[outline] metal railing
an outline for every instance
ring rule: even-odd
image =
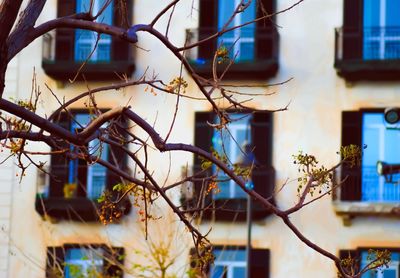
[[[335,28],[335,60],[361,60],[365,61],[372,60],[400,60],[400,26],[398,27],[375,27],[356,29],[358,28]]]
[[[400,202],[400,174],[393,174],[393,183],[386,181],[384,176],[379,176],[376,169],[376,166],[362,166],[362,201],[375,202]]]
[[[37,185],[37,195],[43,198],[55,197],[54,196],[53,192],[58,191],[57,197],[72,198],[80,196],[81,197],[86,197],[92,199],[98,198],[104,191],[107,185],[107,181],[110,175],[116,175],[109,172],[103,167],[96,164],[95,165],[85,166],[85,165],[74,167],[74,175],[71,180],[70,174],[71,168],[68,166],[58,166],[44,167],[44,171],[38,170],[36,183]],[[44,172],[51,173],[49,175]],[[51,188],[52,186],[58,189]]]
[[[278,45],[279,35],[275,28],[267,27],[255,27],[249,28],[243,27],[243,28],[230,31],[217,38],[212,39],[199,45],[186,51],[186,57],[191,61],[198,64],[203,64],[212,60],[215,51],[223,47],[228,51],[228,55],[230,59],[234,58],[236,62],[248,62],[264,60],[277,59],[278,57]],[[186,30],[186,43],[187,45],[196,43],[215,34],[218,30],[215,28],[197,28]]]
[[[118,61],[124,61],[127,59],[121,60],[117,60],[120,58],[114,58],[113,38],[109,37],[102,39],[96,44],[96,37],[83,39],[75,40],[76,34],[67,33],[52,31],[44,35],[42,41],[42,58],[45,63],[55,63],[60,61],[81,63],[90,57],[88,62],[93,63],[106,63]],[[127,50],[128,52],[128,60],[133,59],[130,46]],[[94,49],[95,45],[97,49]]]
[[[360,182],[361,190],[361,199],[358,201],[365,202],[385,203],[400,202],[400,174],[393,174],[392,178],[393,182],[387,182],[384,176],[378,175],[377,171],[376,166],[361,166],[361,176],[357,175],[358,177],[358,182]],[[335,190],[334,197],[341,199],[342,186],[348,186],[354,190],[359,190],[356,188],[354,188],[352,184],[340,183],[345,179],[347,175],[351,176],[352,174],[356,175],[356,172],[347,171],[347,174],[344,174],[344,168],[339,168],[334,172],[335,178],[335,183],[342,185]]]

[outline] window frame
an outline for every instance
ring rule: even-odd
[[[253,114],[251,131],[254,145],[254,153],[257,163],[252,172],[251,177],[254,186],[254,190],[265,197],[269,197],[273,195],[275,174],[272,165],[272,154],[273,150],[272,146],[273,114],[266,112],[257,112]],[[241,221],[246,221],[247,199],[213,199],[211,191],[210,194],[205,194],[204,207],[214,207],[218,209],[206,209],[202,214],[204,219],[210,219],[214,216],[216,220],[223,221],[230,221],[234,220]],[[209,150],[212,144],[213,128],[208,124],[214,121],[215,114],[211,111],[200,111],[195,113],[194,137],[194,145],[204,150]],[[182,196],[181,202],[188,210],[197,206],[200,195],[205,192],[207,184],[203,183],[203,178],[212,176],[212,166],[204,171],[192,185],[193,196],[189,197]],[[271,211],[267,210],[260,203],[256,202],[252,204],[252,219],[256,220],[262,219],[271,214]],[[201,158],[194,155],[193,173],[198,173],[201,169]],[[232,110],[227,110],[228,113],[239,112]],[[240,111],[240,113],[247,113],[251,111]],[[273,197],[270,201],[274,202]]]
[[[277,29],[273,24],[274,18],[256,22],[254,34],[254,60],[249,60],[237,61],[231,65],[228,71],[224,73],[224,79],[229,80],[259,80],[275,76],[278,70],[279,64],[279,35]],[[193,38],[197,38],[195,42],[201,40],[217,32],[218,28],[218,0],[203,0],[199,2],[199,24],[197,29],[193,29],[187,30],[188,39],[192,42]],[[219,39],[213,39],[205,42],[198,46],[197,50],[189,52],[189,61],[196,72],[206,78],[212,78],[212,58],[216,50]],[[262,16],[262,12],[259,7],[261,2],[268,14],[273,14],[276,10],[276,0],[262,0],[256,7],[256,17]],[[217,65],[217,69],[218,73],[223,73],[227,63],[222,63]]]
[[[122,247],[110,247],[104,244],[70,244],[68,243],[61,246],[51,246],[47,247],[46,251],[46,266],[45,271],[46,277],[50,278],[55,277],[55,275],[65,274],[66,268],[66,258],[67,250],[74,249],[99,249],[103,251],[102,258],[102,273],[114,277],[119,278],[123,278],[123,269],[120,267],[124,265],[125,249]],[[61,266],[63,269],[63,273],[59,273],[59,269]]]
[[[252,247],[250,250],[250,257],[249,255],[250,263],[250,278],[270,278],[270,249],[266,248],[258,248]],[[212,251],[214,249],[237,250],[246,250],[246,247],[242,245],[215,245],[210,247]],[[190,261],[190,268],[197,268],[199,263],[199,259],[195,248],[191,248],[189,253]],[[203,266],[205,271],[209,277],[212,266],[209,264],[204,266]]]
[[[135,69],[135,64],[133,58],[133,48],[129,43],[122,39],[115,36],[111,38],[110,61],[89,61],[82,67],[83,61],[75,61],[75,29],[67,28],[59,28],[53,32],[48,34],[43,40],[44,48],[49,51],[43,52],[42,67],[47,75],[57,80],[66,82],[71,79],[79,72],[85,75],[85,80],[78,76],[77,81],[82,81],[91,80],[89,81],[120,80],[119,76],[125,75],[130,76]],[[124,28],[128,28],[131,24],[133,11],[133,1],[118,1],[114,0],[113,13],[112,17],[113,19],[112,25]],[[66,17],[76,13],[76,8],[77,0],[57,0],[57,18]],[[121,17],[121,11],[124,7],[126,2],[127,13],[126,17]]]
[[[380,250],[389,250],[390,252],[394,252],[399,253],[399,257],[400,255],[400,248],[392,247],[368,247],[362,246],[364,247],[358,247],[354,249],[340,249],[339,252],[339,257],[341,260],[350,257],[356,259],[357,263],[358,261],[358,266],[359,270],[361,268],[362,260],[362,253],[364,252],[368,252],[369,249]],[[396,262],[398,262],[397,269],[398,278],[400,278],[400,260]],[[365,275],[370,272],[367,272],[363,275]],[[338,278],[342,276],[338,275]]]
[[[46,185],[48,188],[48,194],[37,194],[35,204],[36,211],[45,218],[51,217],[54,220],[60,220],[87,221],[85,222],[99,221],[100,215],[99,209],[101,205],[98,200],[89,198],[84,192],[87,187],[87,163],[79,170],[84,171],[83,179],[83,189],[78,183],[76,196],[67,199],[64,194],[64,187],[68,180],[69,162],[65,158],[63,154],[53,153],[50,158],[50,167],[49,172],[55,174],[57,178],[48,177]],[[69,114],[75,115],[80,114],[89,114],[87,109],[73,109],[66,112],[61,112],[56,119],[55,122],[65,129],[71,130],[71,119]],[[109,145],[109,152],[114,152],[115,157],[119,157],[118,164],[119,168],[127,172],[127,155],[120,149]],[[111,191],[117,195],[118,193],[112,190],[113,186],[120,182],[120,177],[110,171],[106,170],[106,183],[105,188]],[[122,215],[129,214],[132,206],[128,196],[118,203],[117,209],[121,211]],[[69,148],[70,146],[67,142],[63,141],[59,143],[61,148]],[[121,125],[127,125],[127,119],[122,119]],[[123,128],[116,127],[116,129],[120,129],[120,133],[124,135]],[[103,114],[108,109],[100,109]]]

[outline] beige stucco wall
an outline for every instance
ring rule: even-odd
[[[290,102],[288,111],[274,114],[273,143],[273,165],[276,171],[276,182],[278,187],[287,179],[295,179],[298,173],[291,156],[300,150],[315,154],[324,165],[328,166],[338,161],[336,151],[340,148],[341,111],[370,107],[400,106],[399,82],[358,82],[349,86],[337,76],[333,67],[334,47],[334,28],[340,26],[342,21],[342,1],[332,0],[307,0],[296,8],[278,16],[277,20],[280,36],[280,67],[276,78],[265,80],[266,84],[285,81],[293,76],[293,80],[281,86],[247,90],[247,92],[277,92],[272,96],[259,98],[252,104],[258,108],[282,108]],[[75,223],[62,222],[55,224],[43,221],[34,209],[36,178],[37,171],[31,166],[20,184],[15,179],[15,166],[1,166],[0,175],[6,179],[1,188],[0,207],[4,196],[12,194],[12,200],[5,198],[5,204],[11,206],[12,223],[10,230],[7,216],[4,221],[10,235],[0,249],[0,277],[7,277],[2,267],[4,261],[8,267],[8,277],[44,277],[44,271],[46,246],[60,245],[64,243],[109,243],[127,248],[127,263],[139,263],[145,259],[134,254],[133,249],[144,248],[143,235],[135,210],[118,225],[103,226],[99,224]],[[339,217],[335,215],[330,196],[294,214],[291,218],[300,230],[314,242],[336,254],[339,249],[363,246],[379,246],[396,247],[400,246],[399,220],[379,217],[356,218],[350,227],[345,227]],[[333,263],[307,247],[276,217],[272,216],[253,224],[253,246],[267,248],[271,251],[271,278],[302,277],[335,277],[336,273]],[[35,66],[39,85],[42,89],[43,99],[38,109],[47,115],[57,107],[57,102],[45,87],[45,82],[61,97],[68,99],[85,89],[85,84],[80,83],[60,85],[45,75],[41,67],[41,40],[39,39],[22,51],[9,69],[16,81],[8,80],[6,97],[28,98],[31,90],[31,77]],[[98,95],[97,101],[100,107],[108,108],[129,103],[134,111],[153,123],[161,135],[165,136],[172,120],[176,99],[161,93],[155,96],[145,90],[144,86]],[[152,37],[140,33],[138,46],[149,51],[136,49],[136,70],[133,76],[140,77],[147,69],[150,75],[154,72],[167,81],[178,75],[180,66],[173,56]],[[170,141],[193,143],[194,111],[204,111],[210,109],[205,102],[180,99],[181,105]],[[167,165],[171,165],[169,181],[174,181],[180,176],[181,166],[192,163],[192,155],[183,153],[161,154],[150,152],[150,165],[155,177],[162,183],[169,171]],[[209,239],[216,244],[246,245],[246,225],[242,223],[213,223]],[[176,10],[169,36],[174,43],[184,44],[184,29],[197,26],[196,10],[191,10],[192,0],[183,0]],[[176,248],[182,251],[176,265],[179,274],[183,276],[187,251],[182,249],[190,247],[190,242],[180,224],[168,217],[157,222],[151,236],[155,241],[163,236],[167,226],[173,231],[178,228]],[[137,0],[134,6],[134,23],[146,23],[162,6],[158,0]],[[291,182],[277,197],[277,204],[281,207],[288,207],[296,201],[296,182]],[[47,3],[40,22],[53,18],[56,10],[56,1],[52,0]],[[190,81],[187,94],[200,96],[198,89]],[[283,9],[296,1],[278,1],[278,9]],[[34,150],[47,150],[46,145],[32,144]],[[162,19],[157,26],[161,29],[166,27],[166,19]],[[211,227],[206,223],[200,226],[204,232]],[[7,255],[3,250],[9,243],[11,248]],[[92,88],[102,83],[89,83]]]

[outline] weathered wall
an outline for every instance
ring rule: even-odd
[[[331,165],[340,159],[335,153],[340,148],[341,111],[370,107],[382,107],[400,105],[398,94],[400,82],[380,83],[360,82],[349,88],[333,69],[334,47],[334,28],[340,26],[342,21],[342,1],[332,0],[308,0],[292,10],[278,16],[277,20],[280,36],[280,68],[276,77],[264,82],[273,83],[295,78],[287,84],[266,89],[247,89],[248,93],[254,91],[278,92],[274,95],[258,99],[254,104],[258,108],[280,108],[291,102],[288,111],[274,114],[273,147],[273,165],[276,171],[276,180],[278,187],[288,178],[292,180],[297,177],[297,170],[290,157],[300,150],[315,154],[324,165]],[[46,247],[66,243],[110,243],[117,246],[124,246],[128,253],[126,266],[143,261],[131,251],[145,246],[135,210],[118,225],[103,226],[99,224],[71,223],[62,222],[55,224],[43,221],[34,210],[36,170],[31,167],[20,184],[15,180],[15,168],[10,162],[0,168],[1,185],[0,192],[0,223],[6,227],[4,235],[0,235],[0,277],[6,274],[8,259],[10,264],[8,277],[43,277]],[[399,220],[372,217],[355,219],[350,227],[345,227],[339,217],[335,215],[330,196],[293,215],[291,219],[303,233],[316,243],[336,254],[340,249],[364,246],[379,246],[398,247],[400,243]],[[271,249],[271,278],[302,277],[335,277],[336,271],[332,262],[308,248],[293,235],[278,218],[272,216],[253,224],[253,246]],[[68,99],[85,89],[84,83],[66,84],[58,89],[56,82],[47,77],[41,68],[41,40],[38,39],[22,52],[10,65],[8,76],[6,97],[17,95],[20,99],[29,97],[33,67],[35,67],[44,98],[39,109],[48,115],[58,104],[45,87],[44,82],[55,90],[61,99],[64,95]],[[165,135],[172,120],[176,99],[161,93],[155,96],[145,91],[145,87],[137,87],[100,95],[97,100],[100,107],[108,108],[113,106],[130,104],[136,112],[155,124],[161,135]],[[171,54],[147,34],[139,34],[139,46],[150,51],[136,50],[136,77],[141,76],[149,66],[148,73],[154,72],[168,81],[179,74],[180,65]],[[204,101],[193,102],[181,98],[181,106],[170,141],[193,142],[194,120],[194,111],[204,111],[210,109]],[[180,174],[181,166],[192,163],[192,156],[181,152],[172,155],[169,162],[169,155],[152,152],[150,156],[151,166],[157,179],[162,183],[168,172],[168,165],[172,165],[169,181],[174,181]],[[214,223],[210,238],[214,244],[246,245],[246,225],[242,223]],[[187,0],[177,7],[169,37],[174,43],[183,44],[186,29],[197,25],[196,11],[191,11],[191,1]],[[134,23],[148,22],[160,5],[158,0],[135,1],[134,12]],[[291,182],[276,199],[280,207],[290,206],[296,199],[296,182]],[[54,17],[56,9],[55,0],[47,3],[41,22]],[[198,89],[190,82],[187,94],[200,96]],[[185,250],[177,263],[178,274],[183,272],[179,265],[186,263]],[[283,9],[295,1],[278,1],[278,8]],[[11,241],[6,235],[10,231],[9,218],[12,214]],[[33,149],[46,150],[45,145],[33,145]],[[166,18],[156,25],[165,29]],[[156,229],[152,236],[156,239],[162,234]],[[210,225],[202,224],[202,230],[207,231]],[[159,222],[157,226],[166,227],[165,222]],[[9,243],[11,254],[6,251]],[[89,84],[92,88],[101,84]],[[177,223],[170,220],[172,227]],[[182,237],[179,231],[179,244]],[[12,211],[6,208],[11,205]]]

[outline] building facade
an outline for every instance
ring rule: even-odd
[[[211,58],[218,45],[224,44],[237,59],[225,78],[231,89],[249,94],[238,99],[253,98],[249,105],[260,110],[282,108],[289,104],[287,111],[272,113],[257,113],[243,119],[240,113],[234,115],[239,119],[230,128],[233,137],[246,149],[246,144],[256,146],[253,159],[260,167],[252,173],[252,184],[255,190],[266,197],[287,183],[273,201],[281,208],[290,207],[296,201],[298,171],[292,156],[300,151],[315,155],[320,163],[328,167],[338,163],[340,146],[349,144],[366,145],[360,168],[350,169],[343,167],[335,175],[347,179],[342,189],[306,207],[291,216],[293,223],[313,242],[333,253],[345,257],[349,254],[359,257],[360,267],[365,266],[368,248],[388,249],[392,251],[392,262],[383,272],[366,274],[362,277],[400,277],[400,191],[398,174],[377,175],[376,164],[379,160],[390,165],[400,164],[399,130],[385,122],[383,110],[388,107],[399,107],[400,74],[399,0],[327,0],[323,1],[305,1],[286,12],[277,14],[271,21],[257,23],[223,36],[218,40],[187,52],[192,67],[203,77],[210,77]],[[0,246],[0,277],[49,277],[49,265],[56,266],[67,277],[74,277],[73,266],[83,270],[106,269],[108,274],[136,278],[141,270],[136,265],[148,265],[149,242],[145,241],[139,209],[128,202],[120,209],[124,215],[119,223],[104,225],[97,221],[93,204],[107,184],[114,184],[113,176],[101,167],[57,160],[49,155],[37,158],[46,162],[46,167],[61,177],[57,182],[44,176],[31,166],[19,183],[19,171],[11,159],[1,166],[3,185],[0,190]],[[60,105],[45,84],[55,92],[59,99],[70,99],[81,92],[114,82],[124,74],[133,78],[155,73],[162,80],[172,80],[180,74],[180,63],[156,38],[141,32],[136,48],[108,36],[101,36],[84,72],[87,82],[80,76],[74,80],[78,68],[96,44],[96,36],[88,31],[60,30],[35,41],[18,55],[9,66],[6,87],[6,98],[29,99],[34,71],[43,96],[38,108],[41,115],[48,115]],[[254,204],[251,241],[252,277],[338,277],[334,263],[309,248],[292,233],[281,220]],[[245,277],[247,233],[246,214],[246,196],[231,182],[219,183],[220,193],[209,195],[209,201],[228,209],[205,214],[199,227],[205,233],[212,227],[209,238],[214,245],[215,265],[210,267],[210,277]],[[238,1],[199,1],[183,1],[176,6],[169,31],[169,39],[177,45],[203,38],[221,28]],[[176,97],[158,92],[153,93],[144,85],[117,90],[110,90],[96,96],[98,107],[104,110],[129,103],[134,111],[151,122],[162,136],[167,135],[175,110]],[[226,134],[214,132],[207,123],[216,121],[211,108],[205,101],[193,101],[182,97],[170,141],[192,143],[205,149],[234,145]],[[165,205],[161,203],[155,213],[163,217],[150,223],[149,237],[151,242],[162,245],[163,240],[172,241],[171,251],[176,257],[170,272],[186,278],[190,257],[191,239],[171,215],[161,213]],[[149,151],[149,164],[157,180],[172,183],[182,176],[182,167],[198,169],[200,161],[188,153],[161,154]],[[103,22],[119,25],[147,23],[164,7],[159,0],[128,1],[127,23],[113,4],[104,13]],[[47,1],[38,23],[85,10],[89,1],[79,0]],[[59,123],[70,130],[78,129],[90,120],[83,110],[89,99],[85,99],[71,107],[78,124],[58,119]],[[261,0],[268,13],[280,11],[292,6],[296,1]],[[260,15],[254,3],[233,22],[240,24]],[[184,72],[188,84],[185,95],[200,97],[202,93]],[[229,159],[245,162],[233,146],[226,152]],[[193,196],[181,198],[181,192],[174,192],[176,201],[188,206]],[[168,23],[168,16],[164,16],[155,26],[164,31]],[[31,149],[39,151],[50,151],[44,144],[32,144]],[[121,165],[134,174],[135,165]],[[108,146],[100,153],[108,160]],[[76,184],[84,184],[84,190],[77,190]],[[95,11],[103,1],[95,1]],[[116,261],[124,267],[113,267]],[[195,195],[198,184],[192,185]],[[250,96],[261,93],[266,96]]]

